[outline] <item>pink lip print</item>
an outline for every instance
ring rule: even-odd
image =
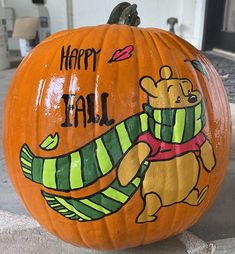
[[[133,53],[134,47],[131,45],[129,45],[123,48],[124,49],[119,49],[114,52],[111,58],[108,62],[108,63],[121,61],[124,60],[125,60],[131,57],[132,55],[132,51]]]

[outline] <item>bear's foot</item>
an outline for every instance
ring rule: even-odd
[[[200,193],[200,194],[198,198],[198,205],[202,203],[202,202],[205,198],[207,194],[209,188],[207,185]]]
[[[193,206],[197,206],[200,205],[205,198],[209,187],[207,186],[199,193],[200,192],[196,189],[192,190],[190,194],[188,196],[183,202]]]
[[[158,217],[154,215],[158,212],[158,210],[161,208],[162,204],[160,199],[156,193],[147,193],[144,197],[144,208],[138,217],[137,216],[136,222],[139,223],[152,222],[156,220],[157,218]]]
[[[141,213],[143,214],[140,214],[136,221],[137,223],[141,223],[152,222],[156,220],[157,218],[157,216],[152,215],[148,215]]]

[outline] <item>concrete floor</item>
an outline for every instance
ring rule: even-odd
[[[235,138],[233,138],[234,142],[233,143],[228,172],[225,178],[225,181],[217,199],[212,208],[202,217],[198,223],[188,230],[206,242],[222,239],[235,238],[235,218],[234,214],[235,206],[235,172],[234,168],[235,162]],[[6,211],[21,215],[29,215],[19,200],[7,176],[3,159],[2,144],[0,146],[0,211]],[[183,248],[178,238],[174,238],[163,241],[159,246],[159,243],[138,251],[132,253],[142,253],[143,250],[146,253],[186,253],[185,247]],[[6,94],[9,83],[16,69],[10,69],[12,70],[0,71],[0,116],[2,113],[3,105],[3,101]],[[235,136],[235,104],[231,104],[231,108],[233,115],[233,136]],[[217,252],[220,253],[235,253],[235,248],[230,252]],[[160,250],[162,247],[164,252],[155,252],[156,250]],[[0,117],[0,130],[2,127],[2,120]],[[168,246],[168,251],[164,250],[164,245]],[[78,253],[89,253],[84,251]],[[0,236],[0,246],[2,241]],[[70,251],[65,253],[75,253]],[[1,219],[0,221],[0,230],[1,228]],[[9,252],[0,252],[4,254]],[[197,252],[201,254],[206,252]],[[49,253],[48,251],[43,253]],[[0,136],[1,138],[1,131]]]
[[[235,103],[235,59],[231,58],[231,59],[226,58],[221,56],[221,53],[211,52],[210,52],[205,53],[205,54],[213,64],[216,69],[221,76],[223,80],[224,85],[228,96],[229,102],[234,103]]]

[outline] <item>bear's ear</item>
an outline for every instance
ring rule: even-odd
[[[155,84],[155,81],[149,76],[145,76],[140,79],[140,86],[148,95],[153,97],[157,97],[156,95],[157,89],[155,88],[157,88]]]
[[[172,76],[172,71],[170,67],[168,66],[162,66],[160,69],[160,75],[161,79],[166,80],[171,78]]]

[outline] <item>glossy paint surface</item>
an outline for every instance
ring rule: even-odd
[[[75,245],[99,249],[119,249],[132,247],[157,241],[179,233],[194,224],[212,204],[223,181],[228,161],[231,138],[231,123],[229,107],[223,85],[216,71],[206,58],[196,49],[180,38],[161,30],[155,29],[143,29],[121,25],[104,25],[95,27],[86,27],[58,33],[50,37],[37,46],[18,68],[9,90],[5,103],[3,119],[3,139],[5,158],[9,175],[17,191],[28,210],[37,221],[50,232],[62,239]],[[164,66],[170,66],[172,73],[172,78],[191,81],[192,91],[197,90],[204,100],[206,107],[206,125],[203,132],[211,142],[216,160],[215,168],[209,174],[204,168],[200,160],[200,175],[196,187],[200,190],[209,185],[208,192],[203,202],[198,206],[191,206],[184,203],[178,203],[161,208],[158,213],[156,221],[144,223],[136,223],[136,219],[143,207],[143,201],[140,190],[117,212],[100,220],[81,222],[65,218],[50,208],[42,197],[41,191],[60,196],[78,198],[85,197],[105,188],[116,178],[116,168],[93,184],[83,188],[66,192],[50,189],[31,181],[25,177],[22,171],[20,161],[20,151],[23,144],[27,144],[36,155],[43,157],[55,157],[66,154],[79,148],[105,133],[118,123],[130,117],[143,111],[142,105],[148,101],[148,96],[140,86],[140,79],[145,76],[151,77],[156,82],[162,78],[159,70]],[[41,148],[40,144],[50,135],[54,136],[56,132],[60,136],[57,148],[49,151]],[[168,95],[163,89],[159,96],[162,105],[172,106],[174,95]],[[207,72],[205,76],[189,62],[196,59],[201,62]],[[101,121],[104,111],[102,99],[106,96],[107,121],[101,125]],[[68,95],[72,107],[67,115],[64,95]],[[94,106],[88,105],[87,96],[94,94]],[[181,186],[178,181],[184,181],[184,177],[175,176],[175,182]],[[89,112],[92,108],[95,117],[92,122]],[[163,186],[165,181],[160,181]],[[174,166],[180,167],[180,163]]]

